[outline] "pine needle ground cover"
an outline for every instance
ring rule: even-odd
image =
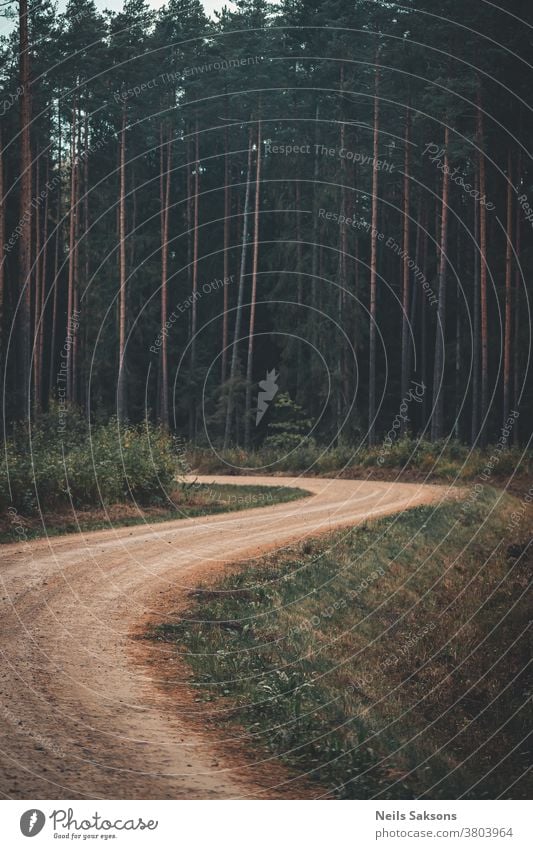
[[[171,645],[190,666],[197,699],[225,733],[238,726],[244,743],[258,754],[272,752],[340,798],[526,798],[527,718],[531,689],[527,668],[531,652],[526,595],[531,569],[531,515],[519,511],[518,500],[487,488],[478,496],[417,509],[314,540],[265,558],[191,594],[189,608],[178,621],[164,623],[150,635]]]

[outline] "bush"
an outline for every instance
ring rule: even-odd
[[[77,508],[132,500],[144,505],[164,502],[176,485],[177,478],[184,473],[183,463],[172,437],[161,428],[145,423],[137,426],[119,425],[115,418],[106,424],[93,427],[75,411],[68,411],[65,429],[58,430],[57,410],[53,410],[28,427],[18,426],[6,444],[0,467],[0,511],[12,506],[26,514],[71,503]]]
[[[497,446],[488,446],[485,450],[473,449],[456,441],[447,443],[418,440],[406,435],[386,444],[382,441],[371,447],[361,447],[344,442],[337,446],[326,448],[314,442],[312,438],[303,438],[294,450],[290,450],[294,434],[289,433],[287,442],[282,434],[277,435],[254,452],[248,453],[237,447],[216,453],[190,446],[188,453],[191,468],[197,469],[201,473],[238,473],[247,469],[269,472],[294,473],[305,471],[318,475],[336,474],[351,470],[354,476],[369,473],[365,470],[385,471],[393,476],[405,471],[428,476],[432,479],[469,481],[481,476],[490,462],[491,456],[496,457],[492,468],[491,477],[497,479],[517,471],[524,475],[531,474],[533,456],[531,452],[512,447],[498,452]]]

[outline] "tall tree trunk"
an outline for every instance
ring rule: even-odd
[[[428,306],[426,297],[421,297],[421,304],[421,381],[425,389],[422,399],[422,412],[423,432],[425,435],[428,425],[428,393],[427,389],[428,383],[427,329],[428,321]],[[429,206],[424,219],[424,225],[422,235],[423,244],[422,253],[422,271],[424,280],[427,280],[428,266],[428,252],[429,234],[428,236],[430,212]]]
[[[359,238],[357,230],[355,234],[354,259],[354,281],[355,287],[354,291],[355,297],[356,321],[359,310],[360,276],[360,263]],[[359,219],[359,165],[354,162],[354,185],[353,189],[354,205],[354,218]],[[358,134],[356,133],[354,139],[357,148],[358,143]],[[357,337],[354,341],[354,347],[357,351],[358,342]]]
[[[165,145],[164,141],[163,124],[161,130],[160,164],[161,168],[160,188],[161,200],[161,247],[162,251],[161,268],[161,331],[162,335],[161,356],[161,381],[160,416],[163,427],[168,428],[169,424],[168,379],[168,351],[166,327],[168,312],[168,241],[171,174],[171,158],[172,142],[170,129]],[[166,164],[165,166],[165,146],[166,146]]]
[[[486,419],[488,412],[488,316],[487,293],[487,233],[486,210],[484,199],[486,192],[486,164],[484,150],[483,116],[480,90],[478,90],[477,119],[477,131],[479,158],[479,194],[480,198],[479,205],[480,231],[480,291],[481,313],[481,406],[480,443],[483,447],[486,442]]]
[[[421,232],[425,226],[425,208],[420,191],[417,204],[418,212],[416,223],[415,257],[414,261],[417,269],[421,268],[420,262],[421,252]],[[416,330],[417,324],[416,320],[417,312],[417,304],[419,297],[417,285],[413,285],[410,301],[409,314],[409,322],[414,339],[416,340]],[[407,359],[407,372],[410,378],[412,367],[412,358],[416,349],[413,345],[409,345]]]
[[[186,190],[187,194],[186,215],[187,237],[187,249],[188,289],[192,292],[193,258],[193,176],[193,161],[194,143],[192,138],[187,138],[187,169],[186,182],[187,186]],[[190,316],[189,318],[189,334],[191,330]]]
[[[67,296],[67,341],[66,372],[67,376],[66,395],[69,401],[73,401],[73,348],[71,334],[74,306],[75,270],[76,239],[77,193],[77,164],[76,135],[77,103],[75,97],[72,109],[71,128],[71,140],[70,159],[71,171],[69,209],[69,250]]]
[[[58,294],[59,245],[61,229],[61,186],[59,186],[57,203],[56,216],[55,242],[54,255],[53,293],[52,302],[52,320],[50,344],[49,377],[49,395],[53,395],[54,385],[57,379],[55,354],[57,330]],[[62,147],[60,98],[58,101],[58,172],[61,173],[62,169]]]
[[[79,399],[79,303],[79,290],[77,284],[74,289],[73,312],[73,318],[70,330],[72,338],[72,403],[78,403]],[[75,261],[76,275],[75,279],[78,280],[79,258],[78,252],[76,249]]]
[[[303,265],[302,256],[302,244],[301,221],[301,185],[300,180],[295,180],[295,193],[296,215],[295,223],[296,225],[296,239],[297,269],[297,302],[300,306],[303,301],[303,280],[302,269]]]
[[[84,124],[84,152],[83,175],[83,215],[84,223],[83,227],[84,269],[83,275],[84,285],[85,309],[87,310],[89,291],[90,267],[89,234],[89,121],[89,114],[86,106]],[[87,320],[83,320],[83,336],[78,332],[80,347],[79,386],[79,403],[83,406],[86,402],[87,383],[86,376],[86,361],[88,346],[88,334],[89,326]]]
[[[337,334],[338,342],[338,371],[339,377],[336,395],[336,433],[337,445],[340,440],[343,421],[343,405],[349,396],[346,353],[342,331],[347,322],[346,311],[346,292],[348,283],[347,264],[348,245],[347,240],[347,228],[344,224],[340,229],[339,236],[339,284],[337,309],[339,330]],[[348,216],[348,203],[346,169],[346,160],[342,157],[341,162],[341,211],[345,221]],[[345,149],[346,127],[345,122],[340,123],[340,150]],[[341,62],[340,75],[340,92],[342,97],[344,90],[345,68]]]
[[[229,136],[227,123],[224,130],[225,153],[224,162],[224,241],[223,249],[224,275],[223,298],[223,312],[221,374],[221,382],[225,383],[227,376],[228,342],[229,327],[228,318],[229,296],[229,288],[228,284],[229,274],[229,246],[231,227],[231,204],[230,181]],[[228,120],[228,106],[226,101],[226,120]]]
[[[445,136],[445,153],[443,173],[440,248],[439,279],[439,288],[435,342],[435,352],[433,386],[433,412],[431,436],[433,440],[441,439],[443,432],[445,349],[447,265],[448,212],[449,202],[449,127],[446,125]]]
[[[408,104],[406,113],[405,134],[404,169],[403,214],[403,273],[402,328],[401,375],[401,399],[406,398],[409,380],[409,364],[411,344],[409,330],[410,271],[409,266],[410,257],[409,252],[410,206],[410,108]]]
[[[237,300],[230,373],[230,383],[228,391],[224,440],[224,450],[228,447],[231,436],[231,429],[235,395],[235,382],[237,374],[238,358],[238,345],[241,329],[243,296],[244,290],[244,279],[245,275],[249,224],[249,206],[252,160],[252,138],[250,129],[245,199],[243,218],[243,228],[241,258],[238,293]]]
[[[317,280],[318,258],[318,238],[319,224],[317,202],[317,197],[319,189],[319,156],[317,151],[318,145],[319,119],[319,104],[317,101],[315,112],[315,138],[313,176],[313,234],[311,278],[311,301],[314,308],[317,304]]]
[[[459,441],[461,433],[460,420],[462,400],[461,386],[462,356],[462,323],[461,300],[461,282],[463,278],[462,269],[462,255],[463,257],[461,231],[459,230],[457,234],[456,244],[457,246],[457,271],[456,294],[456,311],[455,342],[455,403],[454,436]]]
[[[19,265],[20,289],[18,343],[19,357],[19,375],[22,387],[19,396],[19,415],[23,418],[29,411],[31,397],[30,378],[30,356],[31,284],[32,180],[30,128],[31,124],[30,65],[28,28],[28,0],[19,0],[19,67],[21,94],[20,101],[21,143],[20,235],[19,240]]]
[[[302,272],[303,264],[303,259],[301,221],[301,185],[300,180],[295,180],[295,201],[296,211],[295,215],[296,237],[297,286],[297,302],[300,307],[303,302],[303,276]],[[295,382],[296,386],[296,398],[299,403],[302,399],[302,392],[306,382],[303,372],[302,345],[297,343],[297,352]],[[302,311],[299,309],[298,318],[298,328],[302,323]]]
[[[371,446],[375,443],[376,385],[376,306],[377,284],[378,200],[378,169],[380,105],[379,98],[380,72],[379,54],[377,50],[375,60],[374,113],[373,143],[372,213],[371,223],[372,227],[371,240],[370,285],[370,315],[369,338],[369,378],[368,401],[368,442]]]
[[[42,405],[44,332],[44,311],[46,295],[46,279],[49,202],[49,192],[47,187],[43,215],[42,245],[40,249],[40,224],[38,228],[39,235],[37,239],[36,262],[35,328],[35,334],[34,377],[35,381],[34,392],[36,409],[40,410]],[[49,177],[49,158],[47,154],[45,178],[45,186],[48,187]]]
[[[515,234],[515,252],[516,256],[515,271],[515,289],[514,312],[513,345],[513,403],[514,411],[518,412],[520,405],[520,376],[520,310],[521,300],[520,296],[521,278],[521,267],[520,263],[521,245],[521,207],[518,201],[516,207]],[[519,445],[520,420],[516,418],[513,430],[513,444]],[[517,166],[517,187],[521,185],[521,152],[519,152]]]
[[[37,352],[39,367],[39,385],[37,403],[40,409],[43,402],[43,395],[45,395],[43,387],[44,361],[44,348],[46,289],[48,246],[49,210],[49,193],[48,190],[45,201],[44,216],[43,245],[42,250],[41,277],[41,292],[40,317]],[[49,158],[47,158],[46,182],[48,185],[49,179]]]
[[[119,421],[123,422],[126,417],[125,355],[126,340],[126,218],[125,197],[126,189],[125,166],[126,132],[126,110],[123,106],[120,140],[120,155],[119,178],[120,182],[119,195],[119,320],[119,366],[117,392],[117,413]]]
[[[79,335],[78,331],[79,323],[79,289],[80,273],[79,269],[80,261],[80,239],[81,217],[81,183],[79,158],[81,149],[81,110],[79,107],[77,125],[76,164],[75,195],[74,199],[75,213],[74,258],[74,273],[73,300],[72,307],[73,311],[72,320],[69,315],[70,327],[69,331],[72,338],[72,365],[71,376],[72,380],[71,391],[71,399],[73,403],[78,403],[79,397]]]
[[[34,284],[33,327],[33,344],[32,359],[33,381],[33,392],[34,406],[37,413],[40,407],[40,397],[39,386],[40,382],[39,373],[38,350],[38,341],[40,321],[41,286],[41,259],[40,255],[41,249],[41,214],[39,199],[41,188],[41,175],[40,158],[38,155],[35,169],[36,173],[35,180],[35,196],[38,200],[35,204],[35,211],[34,220],[35,224],[34,243],[35,247],[33,264]]]
[[[197,304],[198,278],[198,249],[199,201],[199,173],[200,169],[199,158],[199,137],[198,118],[196,118],[195,127],[195,165],[194,188],[194,214],[193,237],[193,258],[192,283],[191,328],[190,380],[189,438],[193,443],[196,437],[196,341],[198,309]]]
[[[474,205],[473,239],[474,247],[474,278],[473,283],[474,287],[473,310],[473,351],[472,374],[472,408],[471,431],[471,444],[475,444],[479,435],[479,402],[480,396],[479,392],[480,376],[480,263],[479,236],[479,205],[476,199]],[[479,173],[476,171],[475,182],[475,190],[479,193]]]
[[[248,343],[246,381],[245,424],[245,433],[244,440],[245,448],[249,450],[251,438],[251,409],[252,389],[255,319],[256,310],[258,255],[259,245],[259,222],[260,200],[261,158],[261,123],[259,119],[257,134],[256,177],[255,194],[254,225],[253,257],[252,268],[252,286]]]
[[[5,257],[4,253],[5,237],[5,216],[4,193],[3,147],[1,127],[0,128],[0,371],[3,365],[3,358],[4,336],[3,332],[4,312],[5,269]],[[1,410],[3,413],[3,403]]]
[[[503,417],[504,427],[510,412],[511,382],[511,344],[512,322],[512,250],[513,246],[512,239],[513,214],[512,195],[513,190],[512,177],[512,156],[510,148],[508,153],[507,194],[506,257],[505,292],[505,320],[504,343],[504,376],[503,399]]]
[[[165,298],[164,292],[165,284],[165,261],[164,254],[165,242],[164,238],[165,226],[165,181],[164,177],[165,159],[165,146],[164,123],[165,122],[161,121],[159,131],[159,165],[160,169],[159,180],[160,222],[161,254],[161,299],[160,322],[160,331],[164,335],[164,321],[163,323]],[[158,372],[157,400],[156,415],[162,423],[163,417],[163,387],[162,378],[163,368],[161,356]]]

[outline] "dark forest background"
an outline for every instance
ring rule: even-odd
[[[14,17],[13,33],[1,41],[0,108],[0,347],[4,428],[53,407],[78,406],[92,419],[138,422],[147,417],[199,444],[260,446],[277,415],[271,411],[255,426],[259,382],[274,369],[281,418],[322,443],[381,440],[410,396],[402,431],[435,440],[450,436],[471,445],[497,441],[512,410],[521,413],[511,433],[514,442],[528,442],[533,408],[529,378],[533,205],[531,86],[532,8],[527,0],[491,4],[427,0],[396,2],[289,0],[274,6],[260,0],[241,0],[211,21],[198,1],[171,0],[156,13],[141,0],[127,0],[120,14],[99,13],[91,0],[71,0],[62,15],[49,0],[2,4],[2,12]]]

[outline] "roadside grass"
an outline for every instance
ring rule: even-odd
[[[182,485],[171,496],[170,505],[143,506],[126,503],[111,504],[105,507],[75,510],[66,508],[43,512],[41,517],[33,515],[24,516],[15,511],[7,511],[0,515],[0,544],[46,536],[130,526],[241,510],[287,502],[309,496],[309,492],[304,489],[280,486],[246,486],[190,483]]]
[[[488,446],[485,450],[471,448],[456,441],[431,442],[403,436],[390,445],[383,443],[372,447],[364,446],[357,449],[353,443],[325,449],[309,439],[303,441],[299,447],[289,453],[264,449],[248,453],[236,447],[216,454],[210,450],[190,447],[188,451],[188,462],[198,473],[243,474],[264,468],[267,473],[292,473],[305,472],[317,476],[332,474],[347,478],[372,477],[378,479],[430,480],[463,482],[473,480],[482,475],[490,464],[489,474],[500,479],[518,473],[525,478],[530,478],[533,472],[533,451],[507,447],[503,451],[494,446]]]
[[[528,798],[526,785],[528,717],[532,687],[525,671],[530,660],[529,613],[525,593],[531,574],[531,514],[517,530],[510,519],[518,500],[484,486],[477,496],[414,509],[395,516],[316,539],[259,560],[191,593],[181,617],[153,629],[149,637],[170,643],[191,668],[192,682],[207,718],[228,732],[237,723],[244,743],[258,753],[269,751],[319,781],[339,798]]]

